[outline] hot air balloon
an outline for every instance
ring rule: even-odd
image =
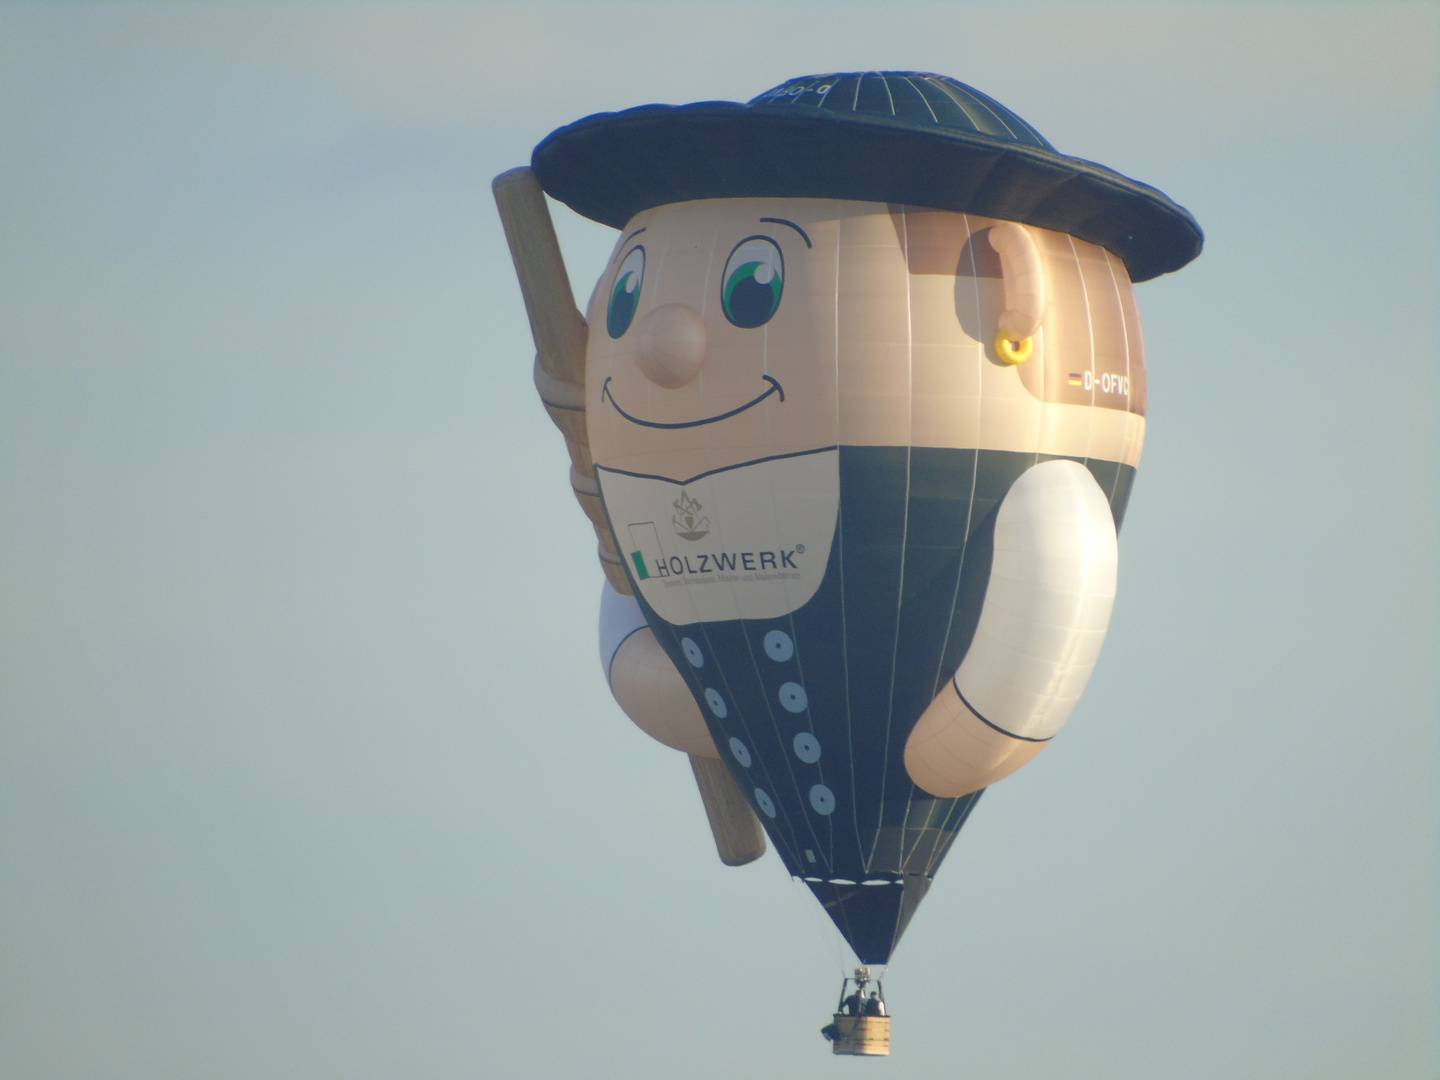
[[[1064,155],[1000,103],[944,75],[885,72],[797,77],[747,102],[652,106],[590,116],[550,134],[534,150],[531,167],[501,175],[494,184],[537,343],[536,388],[571,449],[571,485],[596,530],[602,568],[601,659],[617,702],[647,734],[689,755],[722,860],[741,865],[764,852],[764,831],[790,874],[805,881],[863,964],[886,964],[980,794],[1045,749],[1072,711],[1098,658],[1116,589],[1117,537],[1144,441],[1146,394],[1144,351],[1132,284],[1180,268],[1200,253],[1203,234],[1189,213],[1158,191],[1091,162]],[[541,191],[619,232],[583,318],[574,308]],[[836,1052],[880,1053],[853,1042],[837,1039]]]

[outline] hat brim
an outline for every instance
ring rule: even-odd
[[[1132,281],[1141,282],[1182,267],[1200,253],[1204,234],[1190,213],[1157,190],[1092,162],[982,134],[923,126],[900,118],[751,106],[728,102],[704,102],[679,106],[652,105],[590,116],[551,133],[532,153],[532,167],[545,192],[588,218],[619,229],[641,210],[677,202],[732,197],[796,197],[888,202],[966,212],[1064,232],[1108,249],[1124,262]]]

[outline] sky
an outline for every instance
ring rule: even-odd
[[[558,4],[9,4],[0,10],[0,1074],[7,1078],[824,1077],[862,1069],[893,1076],[1426,1078],[1440,1071],[1437,977],[1437,209],[1440,205],[1440,9],[1424,4]],[[1147,444],[1120,542],[1120,595],[1088,693],[1051,749],[988,793],[961,833],[887,972],[893,1056],[864,1064],[831,1058],[820,1036],[848,961],[836,932],[772,854],[744,869],[718,863],[686,760],[637,731],[610,700],[596,656],[597,567],[590,528],[568,493],[566,453],[529,383],[533,345],[487,184],[554,128],[590,113],[652,102],[745,100],[795,74],[913,68],[952,75],[1003,101],[1060,148],[1155,185],[1193,212],[1207,234],[1197,263],[1137,288],[1150,374]],[[587,297],[615,233],[553,207],[574,288]]]

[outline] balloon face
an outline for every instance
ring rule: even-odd
[[[1017,480],[1042,461],[1069,458],[1119,524],[1143,440],[1145,383],[1139,323],[1125,266],[1106,251],[1059,233],[1032,228],[1035,329],[1028,360],[1016,366],[995,350],[1000,321],[1016,291],[989,236],[993,219],[890,205],[815,199],[715,199],[645,210],[628,224],[591,300],[587,355],[587,423],[601,497],[635,595],[656,638],[685,680],[719,750],[791,873],[805,879],[864,962],[885,962],[980,793],[925,779],[945,772],[906,741],[966,657],[981,619],[994,554],[996,513]],[[1029,746],[1017,761],[1044,745],[1040,737],[1001,735]],[[906,765],[908,753],[932,791],[920,787]]]

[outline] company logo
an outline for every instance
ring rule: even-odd
[[[667,555],[661,547],[658,533],[653,522],[637,522],[628,526],[631,541],[629,555],[637,580],[666,579],[666,584],[750,581],[762,581],[777,578],[800,578],[800,567],[797,558],[805,554],[807,547],[802,543],[766,550],[691,552],[684,555]],[[702,509],[696,504],[694,510]]]
[[[773,576],[798,578],[800,569],[795,557],[804,554],[805,546],[800,544],[790,548],[736,552],[693,553],[682,556],[652,556],[654,570],[643,552],[638,549],[631,552],[630,556],[639,579],[661,578],[688,579],[710,574],[719,574],[718,580],[724,582],[742,580],[737,574],[745,574],[743,580],[768,580]]]
[[[671,523],[676,535],[682,539],[693,542],[704,538],[710,532],[710,522],[708,517],[701,516],[702,504],[692,498],[682,489],[680,498],[671,503],[675,510]]]

